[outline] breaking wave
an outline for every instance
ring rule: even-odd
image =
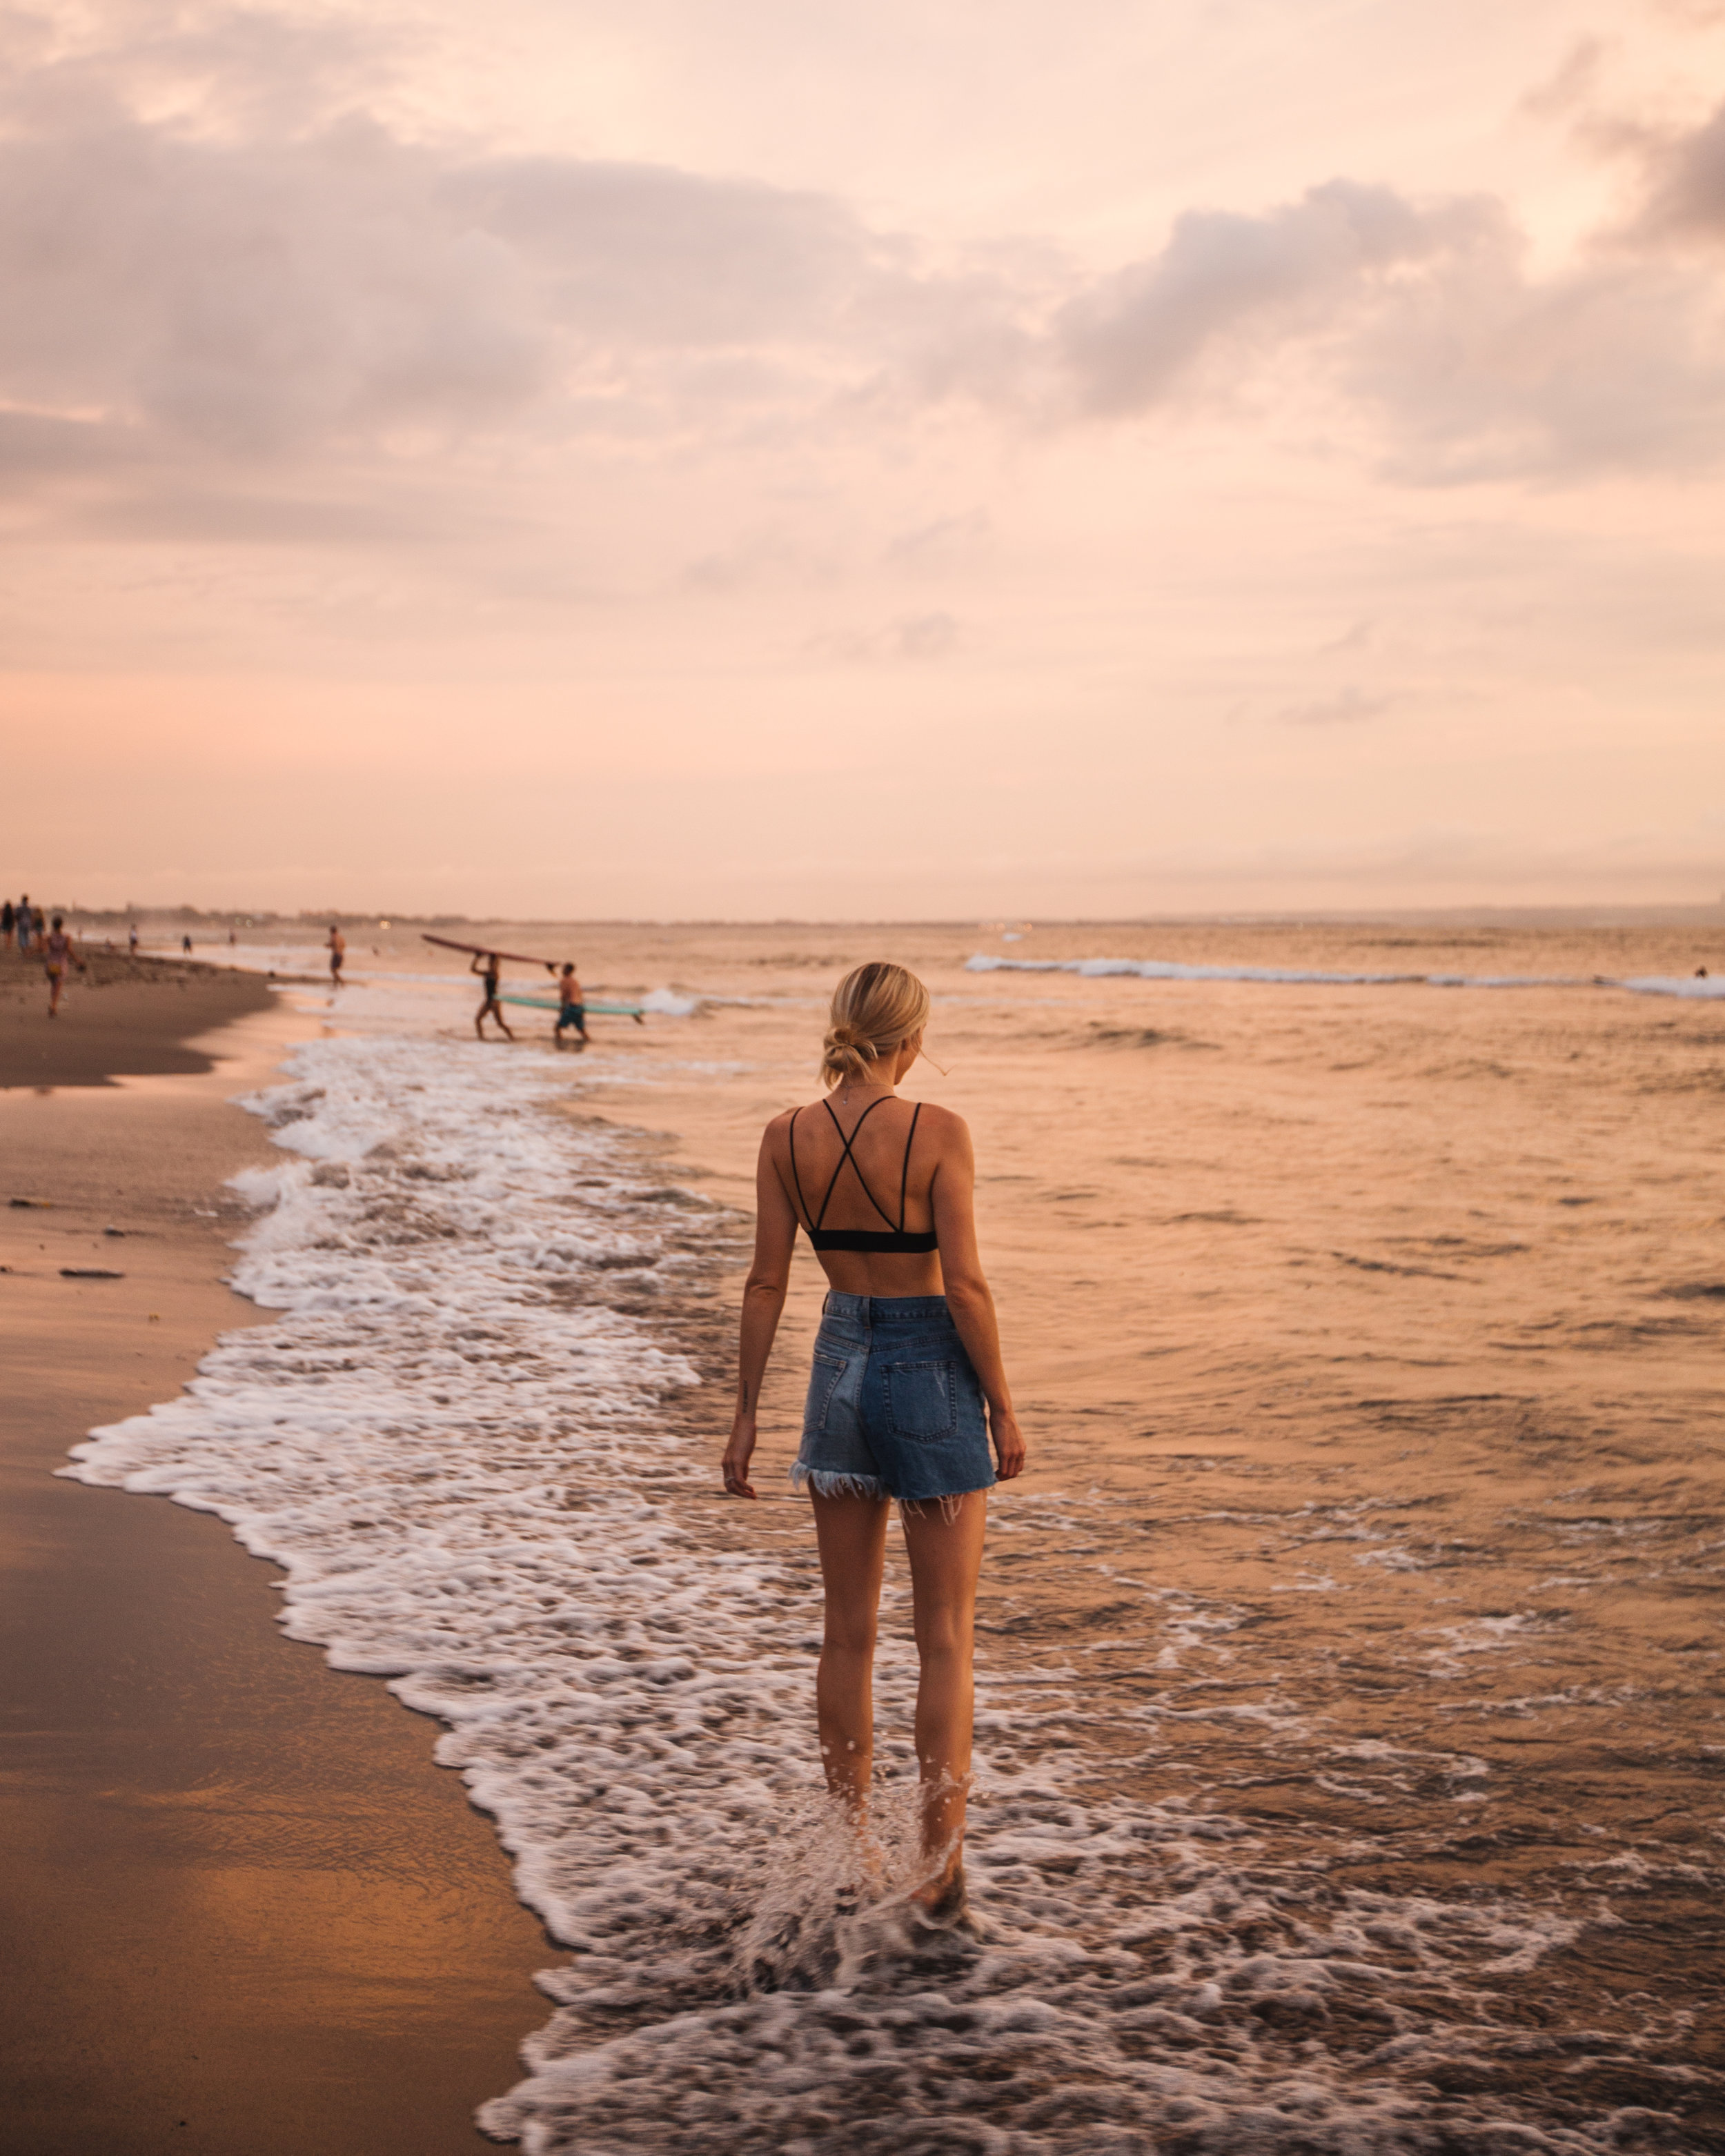
[[[1081,960],[1029,960],[978,952],[965,962],[967,972],[1064,973],[1086,978],[1134,977],[1144,979],[1190,982],[1216,981],[1340,986],[1424,985],[1438,988],[1490,989],[1553,987],[1596,987],[1707,1001],[1725,999],[1725,976],[1646,977],[1620,980],[1602,976],[1473,975],[1401,972],[1347,972],[1308,968],[1203,964],[1163,960],[1104,957]]]

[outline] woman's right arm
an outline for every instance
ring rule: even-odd
[[[1006,1380],[993,1300],[978,1252],[973,1211],[974,1158],[969,1132],[962,1117],[952,1114],[930,1194],[947,1301],[956,1326],[976,1372],[988,1404],[989,1429],[997,1452],[1000,1480],[1012,1480],[1022,1471],[1027,1453]]]
[[[797,1219],[771,1158],[771,1125],[762,1140],[757,1173],[757,1230],[754,1258],[744,1287],[740,1333],[738,1388],[732,1433],[722,1461],[726,1492],[752,1499],[757,1494],[747,1475],[756,1442],[759,1398],[766,1366],[786,1298]]]

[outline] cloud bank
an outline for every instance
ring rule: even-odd
[[[687,440],[900,428],[957,404],[1010,434],[1173,424],[1190,413],[1243,408],[1267,427],[1290,381],[1358,455],[1409,484],[1574,480],[1609,470],[1694,470],[1725,454],[1725,260],[1709,243],[1725,239],[1725,111],[1656,146],[1639,215],[1541,275],[1508,208],[1486,197],[1421,202],[1384,184],[1326,177],[1295,200],[1260,209],[1189,208],[1142,258],[1093,278],[1010,235],[968,262],[868,223],[833,197],[649,164],[495,154],[465,140],[410,141],[360,109],[352,95],[383,62],[350,35],[270,15],[215,13],[191,31],[69,54],[42,19],[11,18],[12,86],[0,122],[0,471],[16,497],[110,476],[136,499],[150,470],[245,472],[254,486],[272,465],[406,464],[462,443],[577,443],[592,454],[666,454]],[[162,108],[167,80],[198,90]]]

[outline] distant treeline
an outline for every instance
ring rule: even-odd
[[[403,913],[384,916],[372,911],[358,913],[338,908],[300,911],[294,914],[257,910],[202,909],[188,905],[174,907],[127,905],[119,908],[94,908],[57,901],[44,911],[60,912],[82,921],[96,925],[124,924],[132,921],[236,927],[325,927],[332,922],[345,926],[377,926],[443,927],[473,925],[470,916],[457,915],[420,916]]]

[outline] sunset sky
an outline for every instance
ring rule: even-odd
[[[591,916],[944,916],[1718,899],[1725,871],[1725,0],[531,0],[243,8],[90,2],[0,11],[0,880],[58,900]]]

